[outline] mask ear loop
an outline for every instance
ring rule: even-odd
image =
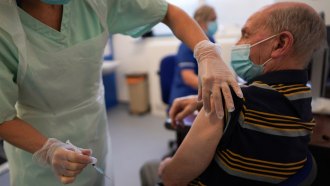
[[[259,44],[271,39],[279,35],[280,34],[276,34],[274,35],[273,35],[260,41],[256,43],[251,45],[250,48],[251,48]],[[266,65],[268,62],[272,60],[272,58],[269,58],[268,60],[261,65],[262,66]]]
[[[251,48],[259,44],[271,39],[279,35],[280,34],[274,34],[276,35],[271,36],[256,43],[251,45]]]
[[[267,61],[262,64],[263,67],[269,62],[273,59],[271,58],[270,57]]]
[[[271,56],[267,61],[262,64],[263,67],[269,62],[273,59],[272,58]]]

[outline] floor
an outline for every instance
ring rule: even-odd
[[[124,104],[121,104],[111,109],[108,113],[110,133],[112,142],[113,166],[115,186],[140,186],[139,170],[144,163],[150,160],[160,159],[165,154],[168,152],[168,141],[175,138],[175,133],[164,128],[164,124],[165,118],[154,116],[149,114],[141,115],[143,116],[129,115],[128,106]]]
[[[129,115],[128,104],[120,104],[115,107],[110,109],[108,113],[110,134],[112,143],[112,163],[107,164],[107,175],[111,176],[111,181],[107,180],[106,182],[106,186],[141,186],[139,173],[140,169],[145,162],[152,160],[158,160],[169,151],[168,146],[168,141],[176,138],[174,132],[165,129],[164,124],[165,118],[155,116],[148,114],[139,116],[135,115]],[[9,173],[4,173],[0,175],[0,186],[9,186]]]

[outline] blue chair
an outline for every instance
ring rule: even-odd
[[[171,91],[172,84],[176,66],[176,55],[169,55],[162,58],[160,65],[158,75],[159,73],[160,80],[160,84],[162,100],[165,104],[168,104],[169,102],[169,98]]]

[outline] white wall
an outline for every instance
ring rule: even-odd
[[[322,10],[325,14],[325,17],[326,25],[330,25],[330,1],[328,0],[290,0],[290,2],[302,2],[307,4],[313,7],[316,11],[321,12]],[[289,0],[275,0],[275,2],[286,2]]]
[[[143,39],[135,39],[125,36],[119,35],[115,35],[113,40],[114,44],[114,54],[116,61],[119,61],[119,65],[116,71],[116,75],[117,93],[119,101],[125,102],[129,101],[128,91],[128,87],[125,81],[125,74],[132,72],[146,72],[148,75],[150,101],[151,105],[151,110],[153,114],[158,115],[164,115],[166,107],[161,101],[161,96],[159,83],[159,79],[157,74],[158,68],[161,58],[169,54],[175,53],[180,42],[174,37],[162,37]]]

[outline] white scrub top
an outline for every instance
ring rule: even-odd
[[[64,6],[60,33],[37,20],[16,6],[16,0],[1,0],[0,7],[0,123],[10,120],[17,116],[26,121],[46,136],[57,138],[63,141],[70,139],[76,146],[93,149],[93,156],[98,158],[100,167],[104,168],[106,163],[105,156],[107,152],[107,125],[101,77],[102,55],[109,34],[120,33],[136,37],[141,35],[163,19],[167,10],[167,3],[163,0],[73,0]],[[47,185],[51,186],[61,185],[50,169],[40,167],[31,161],[31,154],[6,143],[5,149],[10,164],[11,184],[17,186]],[[89,186],[99,186],[103,184],[102,177],[93,168],[87,167],[72,185]]]

